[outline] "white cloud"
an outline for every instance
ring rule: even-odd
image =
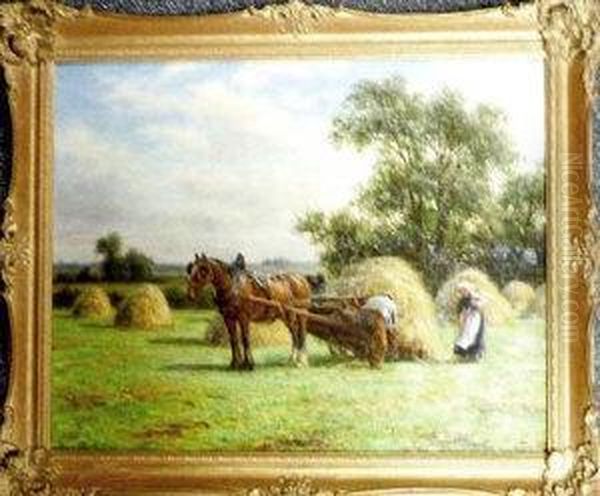
[[[445,85],[461,89],[472,104],[482,101],[495,103],[506,111],[521,152],[532,157],[542,153],[543,119],[537,104],[542,88],[541,64],[520,63],[523,70],[501,80],[492,64],[449,61],[426,63],[374,62],[356,65],[350,62],[255,62],[206,64],[172,63],[153,66],[112,66],[105,71],[96,65],[97,86],[101,88],[74,121],[60,118],[65,109],[57,108],[60,124],[56,132],[56,258],[64,260],[91,259],[95,239],[110,230],[120,230],[129,244],[145,250],[159,261],[184,262],[199,250],[227,258],[242,250],[253,260],[282,255],[298,259],[317,257],[307,240],[294,231],[295,217],[310,208],[331,210],[347,204],[370,173],[374,156],[334,148],[327,137],[332,116],[356,81],[365,77],[380,78],[393,74],[403,74],[415,90],[433,93]],[[522,78],[530,78],[532,89],[523,84]]]
[[[283,252],[290,257],[300,259],[314,258],[316,253],[306,240],[294,232],[295,216],[311,208],[335,208],[350,200],[353,187],[366,177],[370,167],[350,152],[337,152],[325,141],[286,157],[283,164],[264,154],[265,146],[247,150],[246,163],[239,167],[231,168],[225,163],[196,161],[189,155],[180,157],[180,161],[165,167],[152,163],[161,155],[108,141],[90,128],[81,124],[76,130],[58,130],[62,137],[57,144],[59,151],[56,183],[57,197],[57,257],[64,260],[91,259],[94,241],[101,235],[112,230],[119,230],[131,245],[147,250],[161,261],[185,261],[196,251],[201,250],[228,258],[240,250],[245,250],[253,260],[271,257]]]

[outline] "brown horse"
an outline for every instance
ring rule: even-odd
[[[252,370],[254,366],[250,340],[250,322],[268,322],[280,318],[289,329],[292,337],[292,352],[291,361],[297,365],[306,365],[306,319],[288,308],[306,308],[310,305],[311,287],[304,276],[293,274],[278,274],[262,280],[252,275],[246,270],[243,256],[239,254],[234,264],[230,265],[218,259],[196,254],[194,262],[188,264],[188,298],[195,299],[204,286],[212,285],[216,291],[215,302],[224,320],[229,336],[232,356],[231,368]],[[254,298],[272,301],[275,305],[262,304]],[[243,359],[240,347],[240,337],[238,333],[239,326],[243,348]]]

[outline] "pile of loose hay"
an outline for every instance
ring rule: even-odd
[[[283,322],[279,321],[269,323],[250,323],[250,342],[253,347],[282,346],[291,347],[291,336],[289,331]],[[206,333],[206,340],[208,344],[215,346],[229,346],[229,335],[221,315],[215,311],[215,315],[210,323]]]
[[[443,353],[435,315],[435,306],[432,298],[425,288],[421,277],[408,263],[397,257],[374,257],[346,267],[331,286],[332,291],[340,297],[351,296],[356,297],[377,295],[386,293],[393,297],[398,309],[398,321],[397,326],[399,339],[398,350],[399,358],[438,358]]]
[[[148,284],[141,287],[126,298],[119,306],[115,319],[115,326],[122,327],[131,327],[145,329],[154,329],[172,325],[173,321],[170,309],[166,300],[162,292],[157,286]]]
[[[462,285],[466,285],[474,289],[481,297],[483,301],[483,308],[486,319],[490,324],[501,325],[511,321],[516,317],[516,313],[507,299],[503,296],[490,278],[483,272],[473,268],[469,268],[454,275],[448,280],[443,285],[439,290],[436,297],[436,303],[443,320],[455,322],[457,318],[457,313],[456,311],[460,295],[458,289]]]
[[[112,314],[113,310],[107,294],[102,288],[96,286],[92,286],[81,291],[81,292],[75,299],[72,309],[72,314],[74,317],[93,318],[107,318]]]
[[[529,315],[534,309],[535,300],[536,296],[535,291],[530,285],[524,282],[516,280],[513,280],[506,285],[502,291],[504,296],[511,304],[519,316]]]
[[[542,284],[536,288],[535,293],[535,300],[534,307],[535,313],[538,317],[546,319],[546,284]]]

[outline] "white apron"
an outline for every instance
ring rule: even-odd
[[[466,351],[475,344],[481,325],[481,321],[482,317],[480,312],[475,309],[469,309],[465,318],[462,330],[455,343],[455,346],[465,351]]]

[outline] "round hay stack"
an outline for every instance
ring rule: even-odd
[[[546,319],[546,284],[541,284],[536,288],[535,293],[535,300],[534,307],[535,313],[538,317]]]
[[[122,327],[146,329],[155,329],[172,325],[173,321],[170,309],[166,300],[162,292],[157,286],[148,284],[142,286],[126,298],[119,306],[114,322],[115,326]]]
[[[291,347],[291,336],[289,331],[282,321],[276,321],[271,323],[250,323],[250,342],[253,347],[284,346]],[[229,335],[222,317],[219,313],[215,312],[215,315],[210,323],[206,333],[206,340],[208,344],[215,346],[225,346],[229,347]]]
[[[496,286],[488,276],[480,270],[470,268],[457,273],[445,282],[438,292],[436,299],[436,303],[443,319],[452,322],[456,322],[457,317],[456,310],[459,298],[458,287],[466,285],[476,290],[483,300],[483,307],[487,322],[494,325],[501,325],[510,322],[516,317],[516,313],[510,303],[500,292]]]
[[[78,295],[74,302],[72,309],[72,314],[74,317],[87,318],[107,318],[114,312],[107,294],[102,288],[93,285],[92,287],[86,288]]]
[[[374,257],[346,267],[341,274],[332,284],[331,288],[339,297],[360,297],[388,293],[394,300],[398,309],[398,358],[439,358],[442,354],[442,346],[437,326],[434,301],[425,288],[421,276],[405,261],[396,257]]]
[[[513,280],[506,285],[502,291],[504,296],[511,304],[519,316],[524,316],[530,314],[534,309],[535,300],[536,296],[535,291],[530,285],[524,282],[516,280]]]

